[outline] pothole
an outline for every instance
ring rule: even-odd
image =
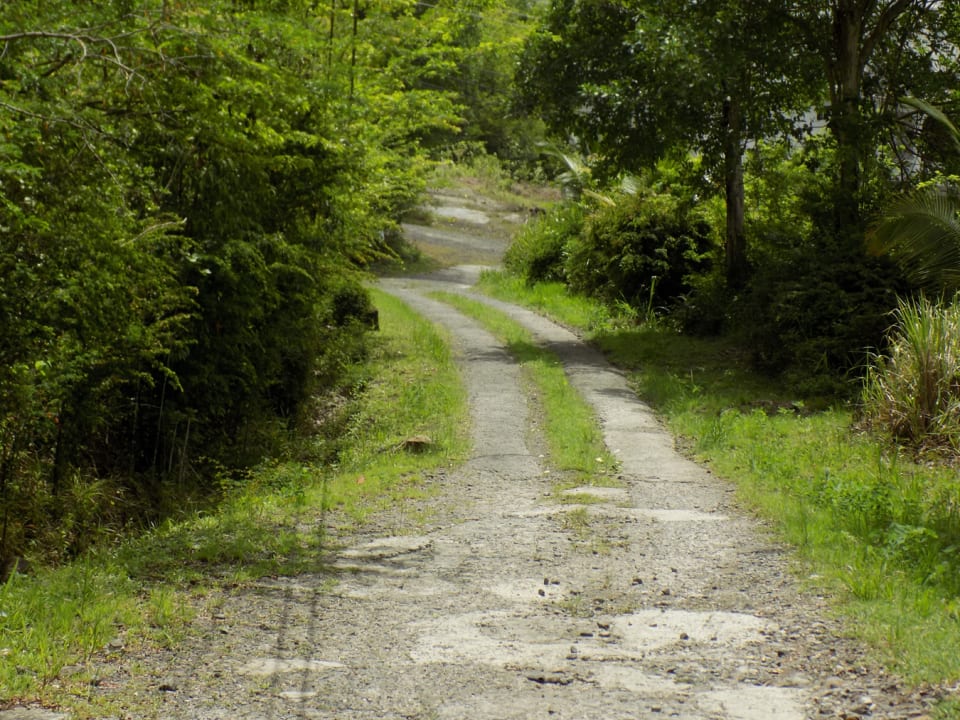
[[[526,603],[542,601],[556,601],[564,595],[558,583],[546,582],[527,579],[500,583],[490,587],[490,592],[502,599],[518,603]]]
[[[12,710],[0,711],[0,720],[68,720],[69,716],[65,714],[40,708],[13,708]]]
[[[804,720],[807,716],[804,710],[805,695],[803,691],[792,688],[785,688],[741,685],[741,686],[710,691],[697,696],[696,704],[703,711],[712,715],[719,715],[728,720]]]
[[[297,690],[289,690],[287,691],[282,691],[278,693],[278,697],[286,700],[295,701],[303,701],[315,698],[320,694],[319,691]]]
[[[729,516],[719,513],[706,512],[693,509],[658,509],[640,508],[591,503],[567,503],[557,506],[545,506],[528,510],[514,511],[505,513],[505,517],[523,519],[557,515],[581,509],[592,515],[601,517],[643,519],[664,523],[680,523],[721,522],[729,520]]]
[[[542,667],[562,666],[570,652],[571,644],[557,636],[556,632],[547,631],[533,618],[523,617],[500,611],[461,614],[414,624],[421,633],[411,655],[412,660],[418,664],[441,663],[470,663],[501,667],[508,665]]]
[[[729,520],[729,517],[720,513],[709,513],[697,510],[679,509],[635,509],[636,513],[641,516],[650,518],[660,522],[670,523],[677,522],[719,522]]]

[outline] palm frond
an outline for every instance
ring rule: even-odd
[[[960,192],[953,187],[940,186],[923,188],[904,197],[889,208],[868,236],[868,247],[874,254],[887,254],[898,263],[912,282],[925,289],[937,292],[960,290]]]
[[[906,104],[919,110],[940,123],[948,130],[959,151],[960,149],[960,131],[941,110],[917,98],[911,97],[905,97],[901,100]]]

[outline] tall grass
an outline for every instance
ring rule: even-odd
[[[872,425],[915,447],[942,445],[956,452],[960,449],[960,303],[935,304],[925,298],[901,301],[895,313],[895,324],[892,330],[889,350],[885,356],[877,356],[868,371],[863,392],[864,416]]]

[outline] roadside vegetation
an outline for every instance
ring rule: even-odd
[[[953,467],[930,462],[860,429],[857,409],[841,402],[831,406],[808,405],[781,382],[754,372],[747,352],[727,339],[686,337],[665,321],[636,324],[634,317],[620,318],[568,293],[559,282],[527,285],[503,273],[487,273],[480,287],[497,298],[533,307],[582,333],[605,351],[614,363],[629,370],[634,387],[659,413],[686,452],[714,468],[717,474],[737,483],[744,501],[775,522],[780,533],[798,550],[811,585],[826,588],[837,596],[837,609],[849,618],[851,631],[868,640],[889,665],[915,682],[951,681],[960,676],[960,665],[955,650],[960,638],[960,555],[960,490]]]
[[[565,199],[525,225],[507,251],[504,273],[487,275],[481,282],[495,296],[536,307],[583,332],[632,374],[637,391],[659,411],[686,450],[738,484],[745,500],[774,521],[807,562],[811,583],[829,586],[858,632],[896,669],[915,681],[955,682],[960,674],[955,648],[960,637],[960,491],[956,479],[958,419],[956,310],[953,301],[960,265],[957,182],[960,165],[956,49],[960,44],[960,16],[935,2],[828,3],[672,3],[640,0],[604,3],[551,2],[525,45],[517,81],[518,105],[543,117],[553,142],[544,152],[561,167],[555,177]]]
[[[517,21],[528,3],[388,1],[363,8],[348,3],[116,0],[79,6],[65,0],[24,0],[0,11],[0,532],[0,581],[16,568],[69,563],[94,547],[132,535],[188,508],[215,506],[221,484],[242,484],[248,470],[268,458],[286,458],[291,439],[310,437],[317,403],[335,403],[365,360],[375,313],[364,285],[377,263],[401,258],[400,218],[418,203],[430,168],[453,158],[484,157],[498,167],[535,166],[537,123],[506,112],[511,65],[530,23]]]
[[[855,627],[912,680],[960,681],[960,501],[956,472],[960,433],[955,294],[960,286],[960,132],[960,14],[954,4],[928,0],[829,3],[517,0],[354,3],[120,0],[83,5],[62,0],[19,0],[0,11],[0,577],[0,686],[16,695],[57,700],[79,686],[61,678],[124,630],[127,637],[173,642],[184,622],[183,585],[198,576],[229,582],[317,563],[323,537],[302,537],[288,515],[339,509],[353,523],[398,492],[415,492],[417,474],[463,456],[456,409],[462,402],[440,338],[363,285],[380,264],[416,261],[400,237],[400,221],[418,205],[432,168],[441,184],[468,166],[502,197],[519,181],[556,183],[564,199],[535,211],[505,257],[506,274],[485,277],[490,292],[536,306],[584,332],[634,374],[635,384],[692,452],[741,484],[745,499],[772,517],[809,562],[814,580],[838,591]],[[498,329],[536,376],[559,387],[555,364],[507,326]],[[595,451],[560,462],[576,474],[600,470]],[[430,437],[424,457],[400,452],[408,435]]]
[[[465,393],[445,339],[434,327],[389,296],[375,293],[383,328],[371,344],[368,365],[353,372],[353,382],[365,388],[326,411],[325,425],[299,458],[265,462],[249,469],[241,481],[224,479],[220,508],[160,523],[156,528],[119,545],[92,550],[70,565],[12,574],[0,588],[0,706],[21,699],[94,712],[99,661],[141,643],[173,647],[188,629],[193,613],[240,583],[270,575],[320,571],[340,529],[355,527],[373,512],[431,492],[425,478],[463,461],[468,451]],[[404,440],[427,435],[431,442],[412,453],[405,448]],[[335,463],[327,459],[333,445],[338,449]],[[406,520],[415,528],[419,518],[410,515]]]

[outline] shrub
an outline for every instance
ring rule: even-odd
[[[505,254],[504,261],[505,266],[511,273],[520,277],[530,284],[541,281],[563,281],[565,277],[564,263],[565,259],[565,247],[570,241],[578,237],[583,228],[584,218],[582,206],[576,203],[566,203],[555,207],[546,214],[536,217],[522,228]]]
[[[624,302],[634,308],[647,309],[673,306],[690,288],[690,276],[710,269],[711,227],[675,197],[659,194],[624,196],[614,205],[602,208],[588,221],[580,238],[568,245],[564,271],[573,290],[596,296],[607,303]]]
[[[737,325],[752,353],[754,363],[761,371],[783,374],[796,389],[814,394],[839,393],[849,396],[858,386],[847,379],[851,372],[861,372],[870,354],[884,346],[885,333],[890,323],[889,313],[896,307],[898,291],[906,290],[896,270],[885,260],[839,249],[828,241],[806,241],[765,256],[733,314]]]

